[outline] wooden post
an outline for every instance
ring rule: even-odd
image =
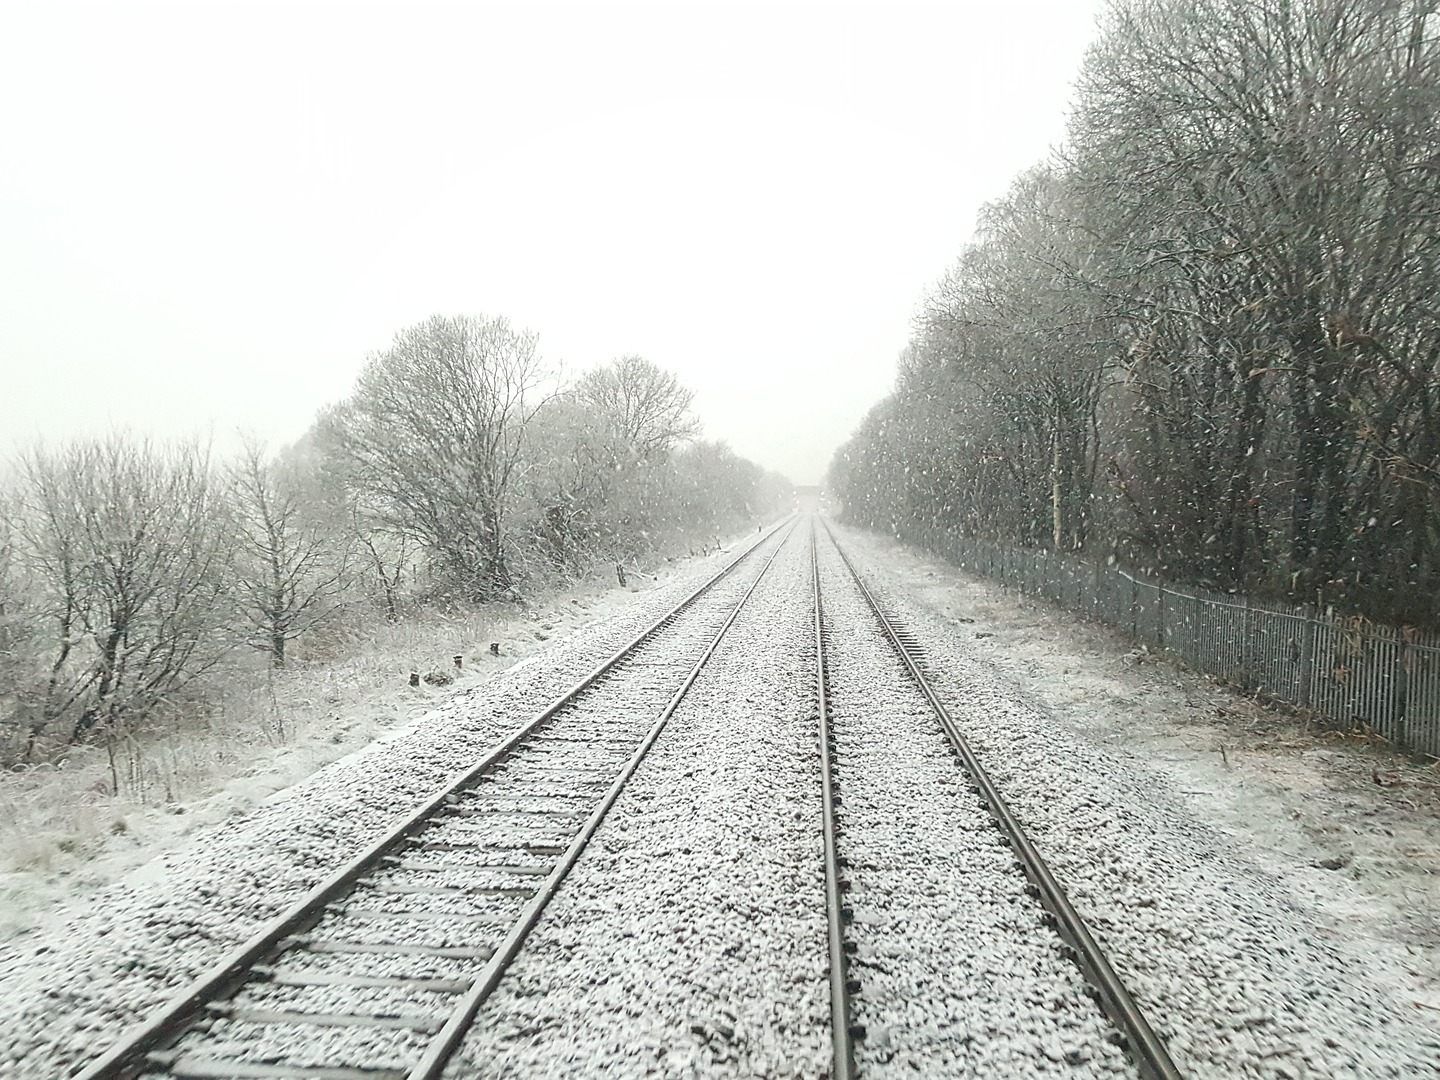
[[[1165,647],[1165,617],[1166,613],[1165,592],[1163,581],[1157,581],[1158,608],[1159,612],[1157,624],[1157,631],[1158,647],[1162,649]]]
[[[418,672],[412,670],[409,675],[409,685],[412,687],[418,687],[420,684],[420,676]]]
[[[463,654],[454,654],[452,658],[454,666],[457,671],[463,670]]]

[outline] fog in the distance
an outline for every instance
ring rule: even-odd
[[[820,479],[831,453],[890,384],[916,301],[968,237],[977,207],[1062,136],[1067,88],[1092,30],[1093,4],[1058,0],[1030,4],[868,5],[186,5],[9,3],[0,18],[0,367],[0,450],[117,427],[169,435],[210,431],[223,440],[238,426],[279,442],[300,436],[320,406],[345,395],[365,356],[403,327],[436,312],[498,314],[539,333],[542,351],[574,372],[634,352],[673,370],[694,390],[707,435],[803,483]]]

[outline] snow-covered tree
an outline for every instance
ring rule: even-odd
[[[331,615],[339,603],[347,574],[349,554],[345,534],[327,529],[314,517],[307,519],[300,486],[282,468],[267,460],[260,443],[248,439],[236,461],[231,464],[228,475],[231,510],[239,543],[234,562],[236,603],[252,646],[268,654],[276,667],[285,665],[288,644]]]
[[[507,559],[506,521],[517,492],[518,471],[528,426],[543,401],[546,376],[534,333],[515,331],[504,318],[437,316],[399,332],[391,346],[369,360],[351,396],[322,420],[324,442],[340,455],[363,502],[388,527],[420,541],[443,580],[477,600],[510,593],[513,583]]]

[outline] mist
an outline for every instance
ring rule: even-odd
[[[573,375],[633,352],[676,372],[693,393],[706,435],[800,482],[818,483],[832,452],[889,384],[918,299],[968,236],[977,207],[1062,136],[1067,88],[1092,31],[1090,3],[1001,5],[650,5],[10,4],[0,24],[0,218],[7,254],[0,266],[0,442],[5,449],[119,427],[165,435],[208,433],[225,442],[239,427],[281,444],[300,437],[319,408],[344,396],[368,354],[387,345],[395,331],[433,314],[502,316],[539,334],[542,352]]]

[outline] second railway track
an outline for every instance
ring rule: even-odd
[[[1183,1075],[1003,800],[926,677],[920,647],[882,608],[827,527],[812,523],[812,563],[825,829],[834,1080],[894,1069],[906,1074],[1000,1076],[1139,1076],[1146,1080],[1178,1080]]]

